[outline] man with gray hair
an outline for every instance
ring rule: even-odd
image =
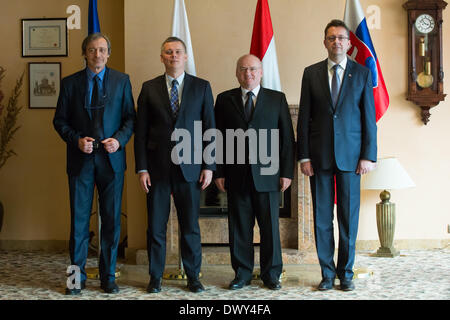
[[[268,289],[277,290],[281,288],[279,280],[282,270],[282,260],[279,227],[279,204],[280,190],[284,191],[291,185],[294,169],[294,139],[292,123],[285,95],[280,92],[264,88],[260,85],[263,72],[261,62],[256,56],[248,54],[239,58],[237,62],[236,75],[240,87],[226,91],[218,95],[215,107],[215,113],[217,128],[224,137],[224,154],[223,159],[228,159],[222,165],[218,163],[214,181],[219,190],[227,193],[229,234],[231,261],[235,276],[229,287],[232,291],[250,284],[254,265],[253,230],[256,216],[260,230],[261,241],[260,254],[261,278]],[[224,134],[230,129],[256,132],[253,134],[246,134],[249,138],[245,144],[245,151],[235,147],[235,136]],[[264,162],[260,155],[269,153],[277,158],[270,157],[276,164]],[[234,150],[233,159],[227,158],[227,152]],[[243,152],[245,160],[243,164],[239,163]],[[276,168],[276,170],[265,170],[269,167]],[[254,149],[259,148],[256,157]]]
[[[85,69],[63,79],[53,123],[56,130],[67,145],[67,171],[69,179],[71,218],[71,228],[69,245],[71,264],[80,270],[80,283],[76,286],[66,288],[66,294],[71,295],[80,294],[85,287],[86,277],[85,265],[88,253],[89,237],[89,225],[95,184],[97,186],[99,197],[101,224],[99,270],[101,287],[107,293],[117,293],[119,289],[115,282],[115,274],[120,231],[121,204],[126,160],[125,146],[133,134],[135,118],[134,104],[129,76],[106,66],[111,50],[110,42],[106,35],[95,33],[90,35],[82,42],[82,53],[88,65]]]

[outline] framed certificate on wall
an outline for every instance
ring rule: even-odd
[[[68,56],[67,31],[67,18],[49,18],[47,19],[22,19],[22,57],[35,57],[58,56]]]

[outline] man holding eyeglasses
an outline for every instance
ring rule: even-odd
[[[353,277],[353,268],[360,207],[360,176],[374,169],[377,156],[377,132],[371,73],[369,69],[349,59],[346,53],[350,47],[349,30],[343,21],[333,19],[325,28],[324,45],[328,52],[328,58],[305,69],[303,74],[297,133],[297,149],[302,173],[309,176],[313,201],[316,247],[322,274],[322,280],[317,289],[328,290],[333,288],[336,276],[340,279],[340,290],[349,291],[354,290]],[[335,193],[337,204],[337,217],[339,228],[339,240],[337,266],[334,262],[335,247],[333,224]]]
[[[121,204],[126,158],[125,146],[132,136],[136,115],[129,76],[106,66],[111,50],[109,38],[101,33],[94,33],[85,38],[82,44],[82,54],[86,60],[87,68],[63,79],[53,123],[56,130],[67,145],[67,169],[69,184],[71,216],[71,228],[69,245],[71,264],[80,267],[80,287],[66,288],[66,294],[71,295],[80,294],[85,287],[86,277],[85,265],[88,253],[89,239],[89,224],[93,199],[94,186],[97,186],[99,199],[101,223],[99,269],[101,288],[107,293],[117,293],[119,289],[115,282],[115,275],[117,255],[120,233]]]
[[[292,123],[285,95],[281,92],[261,87],[260,83],[263,73],[261,61],[256,56],[247,54],[237,59],[236,74],[240,87],[226,91],[218,95],[215,107],[216,124],[224,139],[224,164],[217,164],[215,183],[219,190],[227,193],[229,235],[231,262],[235,275],[228,288],[236,291],[251,283],[254,264],[254,255],[253,232],[256,217],[260,231],[260,256],[261,278],[266,288],[277,291],[282,287],[279,280],[282,272],[282,260],[279,227],[279,205],[280,191],[284,191],[291,185],[294,169],[294,137]],[[246,139],[244,151],[235,140],[226,133],[229,129],[255,133],[256,141],[252,143],[252,139]],[[262,170],[268,166],[261,158],[263,148],[272,155],[276,154],[277,170],[267,174]],[[253,163],[250,159],[250,149],[258,149],[257,159]],[[233,158],[229,162],[227,151],[235,150]],[[240,164],[238,159],[242,157],[243,152],[245,156],[245,163]],[[276,139],[272,139],[274,131],[278,133]]]

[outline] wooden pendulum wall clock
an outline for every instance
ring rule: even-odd
[[[442,32],[442,12],[448,4],[442,0],[410,0],[403,4],[408,14],[408,89],[407,100],[411,101],[420,106],[421,110],[422,121],[426,125],[429,121],[430,113],[430,109],[438,104],[445,99],[446,94],[443,93],[443,82],[444,76],[443,67]]]

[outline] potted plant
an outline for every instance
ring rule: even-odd
[[[1,82],[5,75],[6,70],[0,66],[0,169],[4,166],[7,160],[12,156],[16,154],[10,145],[13,139],[15,134],[20,127],[17,123],[18,116],[22,108],[18,106],[18,98],[21,92],[24,74],[24,71],[17,81],[6,106],[6,107],[1,103],[5,97],[1,88]],[[3,224],[4,209],[0,198],[0,232]]]

